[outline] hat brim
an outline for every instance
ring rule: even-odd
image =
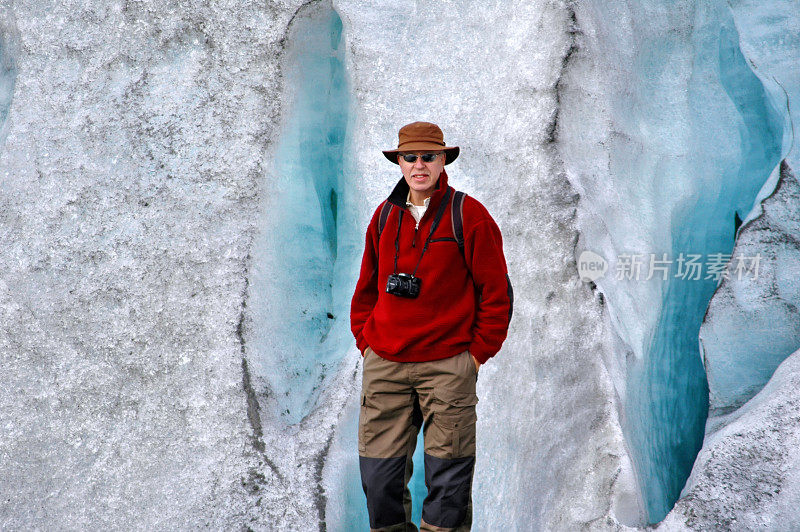
[[[420,142],[418,143],[409,143],[405,145],[403,149],[386,150],[382,152],[389,161],[395,164],[399,164],[397,160],[397,154],[412,151],[445,151],[445,165],[449,164],[457,158],[460,152],[460,148],[457,146],[446,146],[444,147],[435,145],[425,142]]]

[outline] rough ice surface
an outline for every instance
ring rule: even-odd
[[[291,493],[264,490],[258,479],[273,480],[262,454],[253,444],[242,374],[242,346],[237,330],[244,308],[248,251],[256,229],[264,152],[275,125],[280,39],[295,8],[289,5],[258,5],[235,2],[2,2],[0,8],[4,52],[12,50],[17,73],[0,156],[0,231],[2,238],[0,298],[0,428],[0,529],[119,529],[170,530],[192,528],[233,529],[283,520],[291,526]]]
[[[258,390],[269,390],[269,396],[262,399],[262,405],[277,413],[288,423],[296,423],[311,411],[324,385],[323,379],[339,361],[352,342],[349,327],[349,297],[352,269],[343,267],[360,258],[350,245],[337,262],[338,239],[356,232],[352,224],[338,224],[341,190],[348,184],[343,175],[344,139],[347,123],[349,95],[344,77],[342,27],[341,20],[330,7],[318,2],[298,12],[288,33],[282,63],[283,81],[281,126],[277,141],[267,156],[266,173],[267,187],[253,253],[253,265],[249,288],[253,325],[246,336],[249,351],[248,362]]]
[[[764,386],[778,365],[790,354],[800,347],[800,249],[800,185],[786,162],[782,164],[778,184],[772,195],[762,202],[759,216],[743,226],[736,247],[736,253],[746,256],[759,256],[758,276],[739,276],[732,266],[729,271],[729,278],[723,281],[712,299],[699,336],[705,353],[705,365],[709,380],[711,409],[708,427],[710,432],[724,419],[724,415],[741,406]]]
[[[626,254],[644,256],[641,276],[608,275],[596,281],[599,290],[606,296],[608,316],[615,338],[611,366],[624,415],[623,426],[651,523],[662,519],[679,495],[702,442],[708,394],[697,341],[701,321],[718,281],[704,266],[699,279],[678,277],[677,261],[681,255],[699,254],[705,264],[716,254],[732,253],[736,213],[743,219],[781,155],[782,118],[743,55],[731,12],[725,5],[686,1],[667,6],[659,2],[580,2],[575,9],[582,33],[561,101],[564,106],[560,147],[569,176],[582,198],[577,221],[582,234],[579,249],[593,250],[608,260],[614,273]],[[657,271],[649,281],[650,252],[672,261],[665,281]]]
[[[704,444],[679,502],[659,528],[664,530],[705,529],[714,528],[750,530],[794,530],[800,526],[797,508],[800,503],[800,469],[797,456],[798,439],[800,351],[792,352],[786,361],[780,349],[790,342],[792,332],[797,346],[797,311],[792,303],[798,296],[798,259],[784,260],[786,256],[797,257],[800,247],[795,237],[800,219],[800,185],[784,162],[777,188],[762,204],[763,214],[742,228],[736,248],[748,251],[759,250],[764,256],[758,281],[745,283],[733,277],[723,282],[712,301],[702,329],[711,386],[712,415],[709,419]],[[749,352],[716,336],[727,324],[730,336],[749,346]],[[760,315],[765,315],[772,328],[759,327]],[[747,329],[757,342],[737,331],[746,323]]]
[[[764,3],[738,1],[730,5],[741,36],[742,48],[747,54],[755,71],[770,90],[772,102],[787,116],[782,145],[785,164],[775,168],[772,177],[760,196],[771,195],[755,207],[743,224],[737,247],[745,255],[762,254],[759,279],[739,279],[734,276],[722,283],[710,305],[701,333],[711,394],[710,403],[712,416],[724,415],[747,401],[765,384],[779,363],[800,346],[800,280],[800,244],[797,239],[800,232],[797,173],[800,166],[800,141],[797,137],[800,120],[800,72],[797,67],[800,54],[800,5],[797,1]],[[708,428],[713,429],[718,420],[712,419]]]
[[[657,529],[666,531],[699,530],[740,530],[787,531],[800,529],[800,515],[797,510],[800,503],[800,454],[796,451],[800,445],[800,350],[790,356],[781,364],[765,387],[747,403],[735,412],[724,427],[707,437],[682,498]]]
[[[757,312],[788,323],[796,313],[796,182],[778,180],[777,161],[799,168],[790,123],[798,123],[798,2],[703,4],[696,2],[448,2],[300,2],[111,2],[104,5],[0,0],[0,317],[0,428],[0,529],[143,529],[364,530],[367,522],[355,448],[361,361],[349,330],[349,305],[369,216],[401,175],[379,152],[396,144],[397,127],[414,120],[434,120],[463,154],[448,169],[453,185],[484,202],[501,227],[516,300],[510,335],[499,355],[481,368],[474,530],[611,530],[655,520],[677,495],[703,433],[704,382],[697,340],[703,313],[716,283],[689,285],[615,281],[610,274],[593,286],[578,279],[575,257],[589,248],[612,260],[621,252],[732,251],[735,212],[745,220],[736,249],[768,249],[770,283],[725,283],[716,291],[703,330],[713,409],[745,404],[714,425],[679,504],[662,526],[705,529],[737,522],[775,528],[797,525],[796,354],[785,361],[761,393],[771,371],[724,342],[737,333],[761,348],[773,367],[794,350],[788,325],[774,344],[732,318]],[[416,520],[425,494],[419,447],[413,486]],[[721,363],[747,370],[732,384],[715,377]],[[683,400],[676,392],[681,385],[697,391]]]
[[[744,50],[754,70],[770,90],[771,98],[787,117],[782,144],[783,161],[759,193],[759,201],[741,227],[736,246],[737,252],[762,254],[759,278],[740,280],[733,274],[720,285],[711,302],[701,332],[710,389],[710,412],[704,444],[678,503],[661,526],[668,530],[723,528],[747,530],[793,530],[799,528],[800,479],[798,459],[798,373],[800,337],[797,304],[800,299],[800,243],[797,238],[800,221],[800,183],[796,180],[800,147],[796,138],[800,114],[800,76],[796,67],[800,53],[800,5],[795,1],[771,3],[731,2],[731,6]]]
[[[517,297],[509,337],[499,354],[482,368],[478,386],[478,452],[473,494],[476,530],[564,530],[606,526],[616,509],[633,521],[640,520],[640,507],[619,423],[614,388],[601,356],[606,342],[599,301],[577,277],[574,254],[577,197],[562,172],[552,135],[558,121],[558,83],[573,45],[571,11],[561,2],[510,2],[499,5],[476,2],[450,2],[444,11],[440,4],[338,1],[333,4],[343,21],[348,44],[347,65],[355,101],[350,154],[357,201],[352,204],[361,236],[377,204],[387,196],[400,174],[398,168],[386,162],[379,150],[397,145],[397,127],[414,120],[429,120],[443,127],[446,142],[461,146],[462,154],[448,169],[452,185],[483,202],[503,230],[505,252]],[[328,525],[331,530],[366,529],[367,523],[356,458],[357,395],[354,391],[331,447],[325,473]],[[419,483],[412,494],[419,503],[425,494]],[[354,347],[348,356],[359,360]]]
[[[13,29],[7,21],[3,21],[0,27],[0,146],[5,138],[6,126],[6,121],[11,104],[16,76],[16,68],[15,61],[16,51],[12,48],[14,37],[11,30]]]

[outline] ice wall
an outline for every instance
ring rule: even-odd
[[[16,78],[16,62],[15,58],[17,51],[15,48],[15,28],[10,17],[5,17],[0,20],[0,145],[2,145],[7,129],[6,123],[13,98],[15,80]]]
[[[430,120],[442,126],[446,142],[461,146],[462,154],[448,169],[452,185],[481,200],[501,226],[511,278],[518,298],[508,339],[500,353],[482,368],[478,386],[478,453],[474,490],[476,530],[572,530],[587,527],[614,526],[616,514],[633,523],[642,519],[617,415],[615,393],[602,354],[606,349],[600,301],[576,276],[574,248],[577,232],[574,221],[577,198],[564,175],[555,150],[554,131],[559,121],[559,85],[564,65],[573,51],[574,22],[567,6],[559,2],[509,2],[501,4],[466,1],[449,2],[446,9],[435,3],[356,2],[348,0],[333,3],[343,22],[347,48],[346,63],[355,100],[352,135],[353,208],[361,240],[370,216],[401,176],[397,167],[386,162],[379,150],[396,145],[398,127],[415,120]],[[353,394],[333,440],[324,471],[329,530],[353,530],[367,527],[356,459],[357,396]],[[419,502],[425,493],[418,485],[413,493]],[[354,347],[347,356],[359,360]]]
[[[757,271],[752,275],[741,275],[731,266],[728,278],[721,283],[710,303],[700,334],[704,355],[704,363],[709,376],[711,410],[707,431],[712,432],[721,423],[725,423],[725,415],[737,409],[761,389],[781,362],[800,346],[800,280],[800,241],[796,238],[800,231],[800,185],[785,161],[780,167],[778,184],[773,192],[759,207],[760,214],[742,227],[736,247],[736,255],[757,258]]]
[[[784,118],[785,122],[782,145],[783,149],[782,154],[791,168],[796,170],[800,165],[800,143],[798,139],[797,129],[800,122],[800,109],[797,104],[800,94],[800,76],[797,69],[797,61],[800,54],[800,5],[797,0],[781,0],[765,3],[749,0],[733,0],[729,4],[740,38],[742,50],[755,73],[764,84],[772,103]],[[774,188],[774,182],[761,193],[766,197]],[[759,211],[754,209],[754,215]]]
[[[797,124],[799,119],[800,81],[796,67],[800,53],[800,5],[796,2],[734,2],[730,3],[745,55],[768,91],[773,104],[784,115],[785,126],[781,150],[784,159],[759,194],[759,199],[740,230],[735,249],[738,253],[761,256],[759,276],[739,279],[733,271],[714,294],[700,333],[709,377],[711,414],[706,429],[706,439],[678,504],[661,526],[667,530],[730,528],[769,530],[791,530],[799,528],[797,509],[800,498],[797,456],[797,348],[800,344],[797,303],[800,298],[800,245],[796,237],[800,224],[800,187],[796,172],[798,160]]]
[[[797,510],[800,500],[800,457],[797,452],[800,441],[800,350],[783,361],[765,387],[730,418],[727,425],[706,439],[703,450],[699,455],[683,497],[657,529],[665,531],[708,530],[741,530],[784,531],[800,529],[800,517]]]
[[[335,430],[352,426],[353,420],[340,416],[345,403],[357,395],[356,371],[358,358],[349,326],[349,305],[353,284],[352,273],[358,269],[364,237],[356,231],[353,182],[357,176],[345,168],[352,144],[348,139],[350,93],[344,66],[345,40],[341,18],[328,2],[313,2],[302,5],[293,16],[282,43],[279,127],[264,158],[264,192],[259,207],[258,232],[254,240],[247,295],[248,309],[241,326],[249,389],[249,414],[257,447],[263,451],[263,463],[258,474],[270,473],[255,485],[262,510],[260,523],[268,529],[303,530],[327,529],[330,492],[353,497],[347,508],[362,509],[359,481],[324,490],[322,472],[336,463],[328,456]],[[355,446],[344,459],[358,460]]]
[[[800,321],[797,314],[800,292],[797,281],[799,260],[796,242],[798,231],[793,181],[800,163],[800,140],[796,138],[800,114],[800,76],[797,65],[800,54],[800,4],[793,2],[760,3],[734,2],[731,6],[744,50],[755,72],[767,88],[771,103],[784,117],[785,126],[780,147],[785,164],[782,170],[777,167],[759,195],[759,201],[770,195],[776,196],[756,205],[746,218],[737,247],[743,255],[760,256],[760,278],[733,276],[722,284],[712,300],[701,334],[710,386],[712,415],[723,415],[740,406],[762,388],[780,362],[800,346]],[[710,420],[709,429],[713,429],[720,420]]]
[[[256,228],[266,152],[279,102],[278,65],[285,29],[299,2],[259,5],[236,2],[66,2],[1,1],[0,32],[14,31],[16,76],[4,143],[0,147],[0,320],[0,427],[0,529],[107,529],[266,528],[282,519],[294,531],[319,518],[312,494],[305,499],[279,487],[278,475],[267,465],[249,418],[242,369],[242,342],[237,330],[243,314],[249,249]],[[0,73],[1,98],[7,98],[8,76]],[[2,66],[8,66],[4,39]]]
[[[758,280],[737,280],[731,267],[731,279],[723,282],[712,300],[703,327],[704,345],[710,338],[712,349],[706,349],[706,360],[712,385],[711,405],[714,416],[709,418],[705,441],[680,500],[660,528],[667,530],[730,528],[769,530],[792,530],[800,526],[800,517],[796,512],[800,498],[797,456],[798,399],[797,368],[800,358],[797,351],[779,365],[764,354],[777,347],[796,330],[797,310],[792,303],[797,297],[798,259],[800,245],[794,237],[800,224],[800,185],[784,161],[775,191],[762,203],[763,214],[742,228],[735,249],[750,253],[758,251],[764,255]],[[712,393],[725,388],[715,384],[723,372],[717,365],[733,366],[723,369],[739,377],[739,393],[748,392],[752,398],[741,406],[727,412],[721,407],[724,395]],[[752,342],[754,357],[748,358],[735,346],[715,337],[713,333],[727,327],[731,329],[729,336],[742,342]],[[765,330],[757,325],[761,314],[769,320],[775,341],[756,342],[765,339]],[[746,384],[758,381],[766,371],[771,372],[769,381],[757,394]],[[744,329],[753,339],[735,329]]]
[[[361,530],[366,522],[355,449],[360,359],[348,331],[348,305],[369,216],[400,176],[379,151],[395,144],[397,127],[417,119],[437,121],[463,154],[448,170],[454,185],[483,201],[503,229],[506,254],[517,298],[510,336],[501,353],[481,369],[478,462],[475,481],[476,529],[541,530],[614,529],[643,521],[643,488],[673,482],[664,439],[644,454],[623,438],[620,417],[637,415],[621,405],[645,405],[639,426],[670,435],[648,406],[668,399],[664,367],[644,365],[650,353],[673,353],[670,332],[695,318],[664,312],[677,298],[701,304],[702,293],[661,290],[656,283],[579,282],[575,251],[589,246],[605,255],[731,239],[734,211],[744,218],[752,205],[750,178],[778,154],[796,162],[788,116],[797,124],[796,0],[773,2],[768,9],[739,1],[722,6],[574,3],[541,1],[424,3],[356,2],[131,2],[97,5],[0,0],[0,212],[0,366],[0,501],[0,529],[250,528],[254,530]],[[730,415],[701,455],[684,499],[665,525],[708,527],[717,522],[796,524],[793,356],[754,401]],[[793,250],[773,245],[781,319],[791,319]],[[796,227],[766,203],[765,227],[744,224],[741,234],[790,241]],[[738,311],[769,293],[731,284]],[[659,467],[636,480],[630,456]],[[706,361],[735,360],[735,353],[706,347]],[[419,465],[413,481],[417,515],[424,492]],[[775,172],[759,196],[770,195],[779,176]],[[707,326],[724,336],[716,317]]]
[[[658,2],[581,2],[575,10],[582,31],[564,83],[558,138],[568,174],[582,198],[577,224],[582,234],[578,249],[596,251],[609,262],[609,274],[595,282],[608,303],[608,318],[615,337],[610,366],[625,415],[623,425],[651,522],[660,520],[678,497],[703,438],[707,399],[707,389],[697,341],[701,320],[719,279],[706,266],[715,255],[732,253],[736,214],[743,218],[750,210],[757,194],[780,159],[784,119],[740,50],[738,33],[730,10],[724,5],[686,1],[668,6]],[[680,277],[677,261],[681,255],[700,254],[703,268],[699,279]],[[650,252],[669,261],[665,279],[657,270],[649,281]],[[641,256],[641,273],[617,271],[626,255]]]
[[[253,324],[247,336],[249,366],[264,406],[273,409],[287,423],[296,423],[310,412],[323,386],[323,380],[350,346],[348,287],[350,270],[340,264],[352,265],[356,255],[349,246],[337,264],[339,234],[345,238],[356,233],[353,225],[339,223],[338,214],[351,208],[340,196],[342,188],[350,181],[343,176],[343,162],[349,106],[349,94],[343,65],[344,49],[341,20],[327,3],[317,2],[299,11],[290,28],[282,60],[281,125],[276,142],[267,157],[266,172],[267,185],[263,203],[259,234],[254,244],[252,273],[249,290]]]

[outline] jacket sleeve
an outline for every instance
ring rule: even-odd
[[[351,324],[351,330],[356,340],[356,344],[363,357],[365,350],[368,346],[363,334],[363,329],[378,299],[377,279],[378,273],[378,218],[382,203],[375,212],[367,229],[365,245],[359,276],[351,302],[351,310],[350,314]]]
[[[513,292],[503,252],[501,232],[494,220],[488,216],[480,220],[465,236],[465,258],[470,268],[475,286],[477,310],[473,330],[473,338],[468,351],[480,362],[484,363],[499,351],[506,337],[513,310]]]

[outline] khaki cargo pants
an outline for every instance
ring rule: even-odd
[[[423,425],[425,482],[429,493],[423,501],[421,531],[470,531],[472,519],[472,505],[471,492],[476,450],[476,384],[478,372],[468,350],[443,360],[401,363],[385,360],[368,348],[365,350],[358,438],[361,479],[367,502],[371,531],[390,532],[418,531],[411,521],[411,497],[408,485],[413,469],[412,460],[419,430]]]

